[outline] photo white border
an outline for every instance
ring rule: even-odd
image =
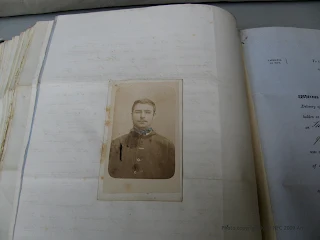
[[[183,118],[182,114],[183,104],[182,100],[183,90],[183,79],[140,79],[138,80],[118,80],[109,82],[108,95],[108,102],[106,108],[106,117],[104,135],[101,151],[100,169],[99,173],[98,196],[98,200],[108,200],[113,201],[117,200],[122,201],[182,201],[183,185],[182,177],[183,173],[183,139],[182,135],[183,127]],[[177,116],[176,115],[175,142],[175,153],[176,169],[174,176],[169,179],[138,179],[112,178],[109,174],[109,172],[105,173],[108,169],[110,147],[112,139],[113,117],[116,92],[120,85],[131,83],[156,82],[172,82],[174,81],[178,83],[178,92],[176,92]]]

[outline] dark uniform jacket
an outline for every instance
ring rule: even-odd
[[[127,178],[150,179],[167,179],[173,177],[175,170],[175,147],[169,140],[153,131],[146,135],[141,135],[133,130],[128,134],[124,135],[112,141],[110,150],[108,170],[111,177],[118,178]]]

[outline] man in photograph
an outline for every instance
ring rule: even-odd
[[[135,101],[132,106],[132,117],[133,127],[129,133],[119,137],[111,142],[108,170],[111,177],[118,178],[152,179],[169,179],[175,174],[175,148],[173,143],[153,130],[151,126],[156,113],[156,106],[154,102],[148,99],[141,99]]]

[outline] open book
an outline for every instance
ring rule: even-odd
[[[30,240],[57,239],[252,239],[315,239],[320,236],[318,225],[320,221],[320,170],[319,95],[320,55],[317,50],[320,44],[320,31],[290,28],[266,28],[238,31],[235,19],[228,12],[212,6],[200,5],[172,5],[135,9],[60,16],[54,22],[40,22],[19,36],[0,45],[1,108],[0,239]]]

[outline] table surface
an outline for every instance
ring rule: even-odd
[[[210,5],[214,5],[222,8],[233,14],[236,18],[239,29],[276,26],[293,27],[320,29],[320,1],[307,1],[302,2],[264,2],[220,3],[209,3]],[[112,10],[121,8],[104,8],[97,10],[71,11],[46,14],[23,16],[0,18],[0,38],[8,40],[24,31],[28,28],[34,25],[37,21],[46,20],[53,20],[57,15],[85,13],[87,12]]]

